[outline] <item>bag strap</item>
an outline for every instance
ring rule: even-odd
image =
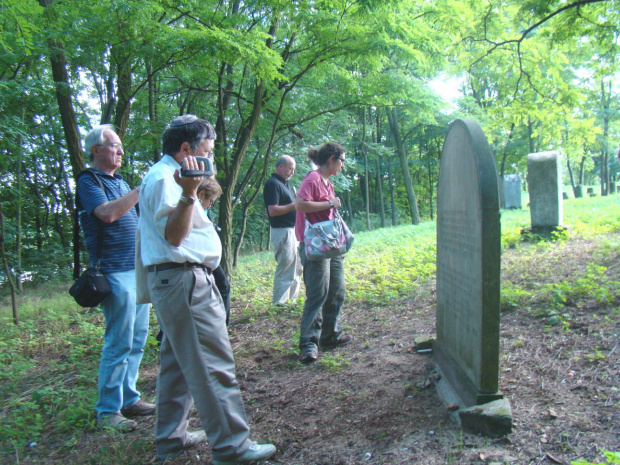
[[[81,206],[81,203],[79,199],[79,192],[76,188],[75,222],[74,233],[74,280],[79,276],[80,263],[79,252],[79,210]],[[102,254],[103,244],[103,238],[105,223],[94,215],[93,215],[99,226],[97,237],[96,260],[96,268],[99,268],[99,260]],[[99,175],[90,169],[85,169],[78,177],[78,179],[87,172],[93,176],[103,191],[109,203],[109,197],[104,185]]]

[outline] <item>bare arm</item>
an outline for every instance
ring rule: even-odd
[[[124,215],[137,204],[139,196],[139,188],[133,188],[130,192],[119,198],[112,201],[101,204],[95,208],[93,212],[96,217],[105,223],[112,223]]]
[[[287,205],[271,205],[267,206],[269,216],[272,217],[281,216],[286,214],[296,209],[296,203],[294,202]]]
[[[333,207],[338,208],[341,206],[341,200],[337,197],[333,197],[328,201],[309,201],[297,196],[294,206],[295,204],[296,209],[301,211],[304,213],[310,213],[327,210]]]
[[[179,201],[174,209],[169,216],[165,228],[165,238],[168,243],[175,247],[179,247],[191,231],[194,208],[193,204],[189,205],[181,201]],[[197,198],[197,191],[203,179],[202,177],[180,177],[177,169],[174,174],[175,181],[182,187],[182,196]],[[195,158],[190,156],[184,159],[183,163],[186,169],[193,170],[199,169]],[[201,170],[205,167],[201,166]]]

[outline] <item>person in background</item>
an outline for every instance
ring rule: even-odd
[[[155,405],[143,401],[136,386],[144,345],[147,339],[149,322],[149,304],[136,305],[135,268],[135,233],[138,222],[138,213],[135,207],[139,197],[139,187],[131,189],[116,171],[120,167],[124,153],[121,141],[111,125],[95,126],[85,137],[85,150],[90,153],[90,168],[79,176],[77,186],[79,217],[92,266],[99,265],[113,292],[100,303],[105,319],[105,333],[99,369],[98,388],[98,399],[95,407],[98,425],[122,431],[131,431],[137,428],[136,422],[125,417],[155,414]],[[103,226],[101,238],[100,257],[97,246],[100,226]],[[97,179],[102,182],[103,190]]]
[[[288,182],[294,173],[296,165],[295,160],[286,154],[277,160],[275,172],[266,183],[263,191],[264,201],[268,213],[271,230],[271,238],[273,245],[275,257],[277,264],[274,276],[272,304],[284,304],[289,300],[296,303],[301,281],[302,267],[298,252],[298,244],[294,231],[296,219],[295,202],[296,193]]]
[[[213,204],[222,194],[222,189],[220,185],[214,177],[209,177],[204,179],[197,191],[197,195],[202,207],[210,220],[209,210]],[[226,312],[226,326],[229,326],[230,318],[230,283],[222,267],[218,266],[213,272],[213,278],[222,298]],[[220,228],[214,225],[219,237]]]
[[[148,291],[164,334],[160,350],[160,363],[157,384],[157,416],[155,430],[155,440],[158,458],[164,460],[177,455],[209,438],[214,465],[246,463],[266,459],[276,453],[276,447],[270,444],[259,445],[249,439],[249,427],[236,376],[234,359],[225,323],[226,313],[212,276],[221,259],[221,244],[214,227],[198,201],[198,191],[203,178],[181,175],[181,170],[204,170],[203,162],[197,163],[196,156],[211,157],[216,135],[211,123],[192,115],[184,115],[171,120],[163,135],[163,158],[148,171],[143,181],[140,196],[141,213],[139,227],[142,263],[146,268]],[[204,431],[187,432],[188,420],[194,401]]]
[[[346,150],[339,144],[330,142],[322,145],[319,149],[309,148],[308,157],[319,169],[310,172],[304,179],[297,193],[295,205],[297,210],[297,217],[295,231],[297,239],[300,243],[299,251],[303,266],[303,276],[306,289],[306,298],[301,323],[299,345],[302,363],[306,364],[318,360],[318,348],[330,348],[347,344],[352,340],[352,336],[342,334],[342,327],[340,313],[345,297],[345,286],[343,256],[329,259],[306,260],[304,244],[305,221],[306,217],[310,224],[334,219],[334,208],[341,207],[341,201],[335,194],[330,178],[339,174],[345,164]]]

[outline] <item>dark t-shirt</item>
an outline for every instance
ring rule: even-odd
[[[85,241],[90,256],[91,266],[95,266],[99,226],[103,223],[96,218],[93,212],[98,205],[120,198],[129,192],[130,188],[120,175],[111,176],[97,170],[91,170],[97,173],[105,188],[105,193],[101,188],[93,174],[86,172],[80,175],[77,186],[80,207],[79,212],[80,225],[84,233]],[[135,234],[138,222],[138,214],[134,206],[129,211],[112,223],[104,223],[102,250],[100,260],[100,267],[103,274],[127,271],[135,268]]]
[[[263,192],[265,206],[276,205],[288,205],[295,202],[296,195],[294,191],[289,185],[290,184],[278,175],[278,174],[274,173],[266,183]],[[280,216],[269,217],[271,227],[278,228],[289,228],[295,226],[296,216],[296,210],[292,211]]]

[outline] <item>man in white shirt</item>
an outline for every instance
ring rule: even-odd
[[[199,176],[180,176],[181,169],[201,170],[205,167],[193,157],[211,155],[216,135],[211,124],[193,115],[185,115],[173,119],[163,134],[163,158],[149,170],[142,183],[140,194],[141,215],[139,225],[142,263],[146,269],[148,291],[164,334],[160,350],[160,363],[157,386],[157,417],[155,429],[155,439],[158,458],[165,459],[179,455],[182,451],[208,439],[211,446],[213,463],[217,465],[253,462],[271,457],[277,449],[271,444],[259,445],[249,440],[249,427],[235,373],[235,366],[225,322],[226,314],[221,297],[213,281],[212,272],[219,264],[221,256],[221,244],[214,227],[197,200],[197,191],[203,178]],[[188,417],[194,401],[205,432],[187,432]]]

